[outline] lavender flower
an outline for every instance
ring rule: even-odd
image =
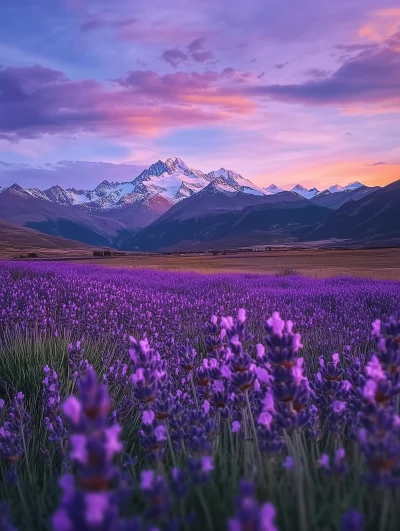
[[[17,467],[17,463],[26,450],[26,443],[30,436],[30,424],[31,418],[24,405],[24,394],[19,391],[15,397],[14,397],[8,410],[8,419],[0,429],[0,456],[7,460],[10,464],[7,473],[7,481],[12,484],[18,482]],[[28,471],[29,473],[29,464]]]
[[[71,447],[70,456],[76,467],[76,478],[69,474],[63,476],[60,481],[60,487],[64,490],[60,505],[52,519],[53,529],[59,531],[73,529],[89,530],[94,529],[119,529],[119,521],[117,507],[117,493],[114,487],[118,482],[118,471],[112,464],[114,456],[122,451],[122,443],[118,440],[121,429],[117,424],[107,428],[107,418],[110,406],[110,402],[106,388],[97,383],[96,375],[92,369],[88,369],[86,374],[79,380],[80,400],[72,396],[67,399],[63,406],[64,413],[69,418],[72,433],[70,439]]]
[[[237,509],[234,517],[228,521],[229,531],[279,531],[275,524],[275,518],[276,512],[274,506],[270,503],[266,503],[260,507],[254,496],[254,486],[252,483],[242,480],[239,485],[239,494],[234,502]]]
[[[363,514],[356,510],[351,510],[343,514],[342,518],[341,527],[341,531],[364,531],[364,518]]]
[[[3,531],[17,531],[17,529],[12,525],[11,520],[9,507],[7,503],[5,502],[0,502],[0,530]]]

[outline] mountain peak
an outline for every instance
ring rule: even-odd
[[[363,184],[358,181],[356,181],[349,184],[344,188],[347,190],[351,190],[359,188],[364,186]]]
[[[187,171],[191,171],[190,170],[186,163],[181,159],[177,157],[172,157],[174,158],[169,158],[165,161],[165,165],[169,168],[172,168],[175,172],[176,170],[177,169],[182,169]]]
[[[9,192],[10,191],[24,192],[24,189],[17,183],[15,183],[9,187],[8,188]]]
[[[230,196],[235,195],[242,192],[241,186],[236,183],[231,182],[223,176],[218,176],[212,180],[210,184],[201,191],[202,195],[207,194],[215,194],[221,193]]]

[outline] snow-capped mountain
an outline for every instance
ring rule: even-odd
[[[230,170],[227,170],[223,168],[218,169],[220,170],[210,172],[207,176],[209,181],[213,181],[217,178],[222,177],[227,184],[232,186],[236,188],[238,184],[243,193],[247,193],[253,195],[265,195],[262,189],[255,185],[249,180],[244,178],[240,175]]]
[[[352,183],[351,183],[344,188],[347,190],[354,190],[364,186],[363,184],[357,181],[356,181]]]
[[[345,187],[336,184],[328,188],[329,192],[334,193],[341,192],[345,190]]]
[[[291,191],[300,195],[304,198],[306,199],[310,199],[314,197],[319,193],[319,190],[315,188],[310,189],[306,189],[306,188],[299,184],[296,184],[291,190]]]
[[[308,189],[299,184],[288,190],[273,184],[265,188],[261,188],[239,174],[224,168],[207,173],[191,168],[180,158],[169,158],[164,161],[159,160],[144,170],[134,180],[123,182],[117,182],[104,180],[92,190],[69,188],[64,188],[57,184],[47,189],[31,188],[24,189],[17,184],[7,188],[0,188],[0,194],[6,189],[17,195],[53,202],[63,206],[74,206],[86,209],[91,212],[105,212],[120,208],[125,212],[127,208],[136,206],[163,209],[167,209],[174,204],[192,196],[212,184],[211,191],[229,194],[241,194],[261,196],[272,195],[287,191],[297,194],[306,199],[311,199],[319,195],[357,189],[363,186],[359,181],[351,183],[345,187],[335,185],[321,192],[316,188]]]
[[[267,187],[263,188],[262,189],[265,195],[269,195],[279,193],[285,190],[282,189],[284,188],[281,188],[275,185],[276,184],[272,184]]]
[[[352,191],[360,188],[366,186],[361,183],[357,181],[344,186],[341,186],[336,184],[322,191],[317,193],[318,196],[341,192]]]
[[[159,161],[152,165],[141,173],[132,183],[135,191],[140,187],[140,191],[150,196],[159,195],[173,202],[178,201],[195,193],[207,186],[212,179],[202,172],[198,170],[194,170],[188,167],[185,162],[178,158],[168,158],[165,162]]]
[[[214,178],[206,188],[205,188],[203,193],[211,194],[218,193],[222,193],[227,196],[236,195],[239,193],[245,193],[241,188],[241,186],[231,180],[223,175],[221,175]],[[249,194],[252,195],[264,195],[262,194]]]
[[[130,205],[157,203],[165,205],[171,205],[193,195],[208,186],[211,182],[216,181],[216,185],[222,190],[262,196],[264,192],[251,181],[232,171],[222,168],[207,174],[189,167],[181,158],[169,158],[164,162],[160,160],[153,164],[130,182],[110,182],[104,179],[94,190],[89,190],[70,188],[63,189],[59,184],[45,190],[31,188],[21,191],[35,198],[58,203],[64,206],[77,206],[94,211],[104,211],[116,208],[125,208]]]
[[[296,193],[306,199],[311,199],[320,192],[317,188],[308,189],[301,185],[297,184],[292,188],[289,191]],[[279,187],[274,184],[272,184],[266,188],[262,189],[265,195],[269,195],[283,192],[285,189]]]
[[[317,196],[345,191],[349,191],[357,189],[364,186],[361,182],[353,182],[346,186],[334,185],[325,190],[320,191],[316,188],[312,188],[308,189],[300,184],[296,185],[290,189],[291,192],[296,193],[306,199],[311,199]],[[272,183],[269,187],[261,188],[265,195],[269,195],[279,193],[287,189],[279,187]]]

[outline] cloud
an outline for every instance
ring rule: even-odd
[[[306,74],[308,77],[317,78],[326,78],[329,74],[329,72],[323,69],[313,68],[308,70],[307,70]]]
[[[361,37],[377,42],[388,39],[391,35],[397,31],[400,25],[400,8],[390,8],[373,12],[369,22],[365,24],[359,29],[358,34]]]
[[[193,40],[187,47],[188,52],[193,60],[197,62],[204,62],[212,60],[214,57],[214,53],[210,50],[205,49],[205,37],[201,37]]]
[[[282,69],[289,64],[289,61],[286,62],[273,65],[276,69],[280,70]]]
[[[200,51],[204,49],[205,39],[204,37],[200,37],[195,39],[187,46],[189,53],[194,53]]]
[[[37,66],[0,68],[0,138],[13,142],[23,139],[35,138],[48,134],[54,135],[86,133],[112,136],[148,134],[154,134],[160,130],[220,122],[239,113],[251,113],[255,104],[238,89],[248,73],[234,71],[228,76],[218,71],[207,71],[201,74],[193,72],[177,72],[160,76],[151,70],[133,71],[115,81],[110,85],[89,79],[71,80],[61,72]]]
[[[191,54],[192,59],[197,62],[204,62],[212,60],[214,57],[213,51],[209,50],[205,50],[201,51],[198,51]]]
[[[232,68],[226,68],[222,72],[214,71],[207,71],[203,73],[191,72],[177,72],[170,74],[160,75],[152,71],[131,71],[124,77],[114,80],[115,84],[129,89],[131,94],[134,94],[145,102],[160,102],[179,105],[186,105],[190,101],[216,102],[223,103],[225,99],[229,108],[234,98],[242,98],[243,102],[239,107],[254,105],[243,96],[241,92],[235,85],[242,83],[252,75],[248,73],[239,71]]]
[[[386,41],[382,46],[362,51],[353,58],[345,60],[340,67],[326,78],[310,80],[299,84],[257,86],[249,89],[254,95],[264,95],[271,99],[291,103],[300,103],[308,105],[335,105],[340,106],[354,104],[371,104],[384,105],[385,109],[400,109],[400,39],[398,33]]]
[[[187,52],[180,49],[176,47],[172,49],[164,51],[162,55],[163,59],[170,64],[175,68],[181,63],[189,61],[190,59],[196,62],[208,62],[214,59],[214,53],[210,50],[205,49],[205,38],[203,37],[192,40],[186,48]]]
[[[187,60],[188,58],[187,54],[176,48],[169,50],[165,50],[162,55],[162,57],[166,62],[170,64],[175,68],[182,62]]]
[[[137,21],[135,19],[131,18],[112,20],[97,18],[92,18],[81,24],[80,29],[83,32],[88,32],[93,31],[104,28],[120,28],[129,27]]]
[[[376,44],[370,44],[372,43],[368,44],[339,44],[335,46],[336,49],[342,51],[350,53],[371,50],[378,48]]]
[[[367,166],[391,166],[395,165],[396,166],[400,166],[400,163],[392,162],[384,162],[380,161],[382,162],[378,162],[371,164],[367,164]]]

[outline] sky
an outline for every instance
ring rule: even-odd
[[[64,187],[98,184],[104,175],[135,175],[156,160],[179,156],[191,167],[207,172],[222,167],[232,169],[260,186],[301,184],[320,188],[359,180],[368,185],[384,185],[400,178],[400,8],[398,0],[245,0],[30,0],[0,2],[0,187],[22,179],[25,185],[45,187],[62,177]]]

